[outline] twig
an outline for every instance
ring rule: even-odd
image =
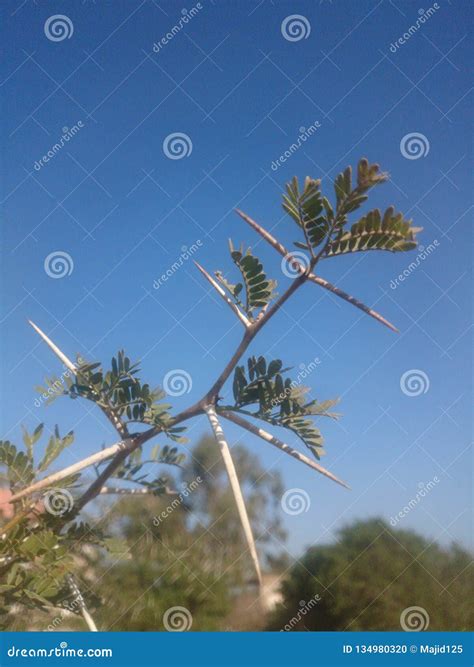
[[[52,341],[39,327],[30,320],[28,320],[29,323],[67,368],[76,376],[78,372],[78,368]],[[120,435],[124,437],[128,435],[126,426],[119,420],[113,412],[105,407],[99,406]]]
[[[250,322],[246,316],[242,313],[238,307],[228,296],[219,284],[214,279],[201,265],[194,261],[195,265],[210,283],[222,298],[232,310],[240,320],[245,327],[250,327]]]
[[[240,485],[228,444],[216,413],[213,407],[207,406],[205,410],[221,452],[235,500],[249,550],[256,572],[258,582],[260,587],[262,584],[262,580],[260,567],[255,542]]]
[[[350,295],[323,278],[317,276],[313,273],[308,273],[308,280],[320,286],[345,300],[372,317],[396,333],[400,331],[385,318],[377,312],[356,298]],[[290,262],[293,267],[301,273],[305,272],[306,268],[271,234],[260,225],[247,215],[238,209],[236,209],[236,213],[246,222],[280,254]]]
[[[350,489],[348,485],[322,466],[269,433],[246,420],[236,413],[232,411],[222,410],[218,410],[218,414],[271,444],[287,454],[291,456],[344,487]]]

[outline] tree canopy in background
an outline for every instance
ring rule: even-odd
[[[305,631],[392,631],[401,630],[400,617],[407,607],[421,607],[429,617],[429,631],[465,631],[474,628],[471,600],[474,596],[470,554],[455,544],[445,549],[411,531],[390,528],[382,519],[375,518],[350,524],[339,531],[335,543],[310,548],[285,578],[282,585],[283,601],[271,618],[268,629],[277,630],[285,628],[292,619],[297,619],[290,629]],[[305,614],[299,613],[302,601],[306,603]],[[306,604],[319,595],[317,605]]]

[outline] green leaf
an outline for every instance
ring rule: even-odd
[[[370,212],[351,227],[349,231],[341,229],[333,240],[328,245],[325,255],[327,257],[355,252],[370,250],[384,250],[394,252],[407,251],[417,247],[416,234],[420,229],[412,226],[412,221],[404,219],[401,213],[395,215],[393,207],[389,207],[382,218],[380,210],[376,209]]]
[[[46,470],[51,464],[61,453],[64,449],[72,444],[74,440],[74,435],[71,430],[64,438],[61,438],[57,425],[54,433],[50,438],[44,454],[43,458],[38,467],[39,472]]]
[[[34,473],[31,459],[24,452],[18,451],[14,445],[8,441],[0,441],[0,465],[4,465],[7,469],[7,477],[10,483],[11,488],[18,486],[27,486],[34,478]]]
[[[316,248],[326,237],[330,228],[324,202],[320,190],[320,180],[316,180],[306,177],[302,192],[299,188],[298,180],[295,176],[292,181],[286,185],[287,194],[283,196],[283,208],[298,225],[304,230],[306,238],[312,248]],[[309,248],[308,243],[304,244],[297,242],[295,243],[298,247]]]
[[[241,273],[243,279],[243,283],[232,284],[225,279],[221,272],[216,272],[216,278],[232,297],[237,305],[245,311],[249,319],[253,319],[253,311],[267,305],[275,296],[274,290],[276,286],[276,282],[267,278],[262,265],[258,258],[253,255],[249,248],[244,254],[243,247],[239,250],[235,249],[231,241],[229,241],[229,247],[232,259]],[[244,289],[245,291],[245,303],[238,297]]]

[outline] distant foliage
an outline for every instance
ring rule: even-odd
[[[310,548],[292,568],[282,583],[283,601],[271,619],[269,629],[277,630],[290,627],[296,631],[401,631],[400,618],[406,607],[415,606],[423,608],[429,618],[429,631],[465,631],[474,629],[474,621],[471,601],[474,596],[471,555],[457,545],[444,549],[409,530],[393,530],[381,518],[354,523],[340,530],[335,543]],[[321,600],[298,617],[302,601],[313,600],[317,594]],[[290,620],[297,618],[295,625]]]

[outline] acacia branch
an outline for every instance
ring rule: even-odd
[[[205,410],[214,433],[215,438],[219,446],[229,479],[237,507],[240,519],[249,550],[256,572],[258,582],[261,587],[262,581],[260,566],[252,530],[240,485],[228,444],[216,413],[213,407],[209,406]]]
[[[60,360],[73,374],[77,376],[78,368],[52,341],[39,327],[30,320],[28,320],[29,323],[40,336],[48,346]],[[127,428],[117,417],[113,411],[105,406],[102,406],[97,403],[108,419],[112,424],[119,434],[120,436],[125,437],[128,435]]]
[[[238,414],[232,411],[224,410],[218,410],[218,413],[226,419],[236,424],[244,429],[266,441],[297,460],[305,464],[313,469],[344,487],[350,489],[348,485],[322,466],[277,438],[263,429],[256,426],[250,422],[244,419]]]
[[[86,468],[99,463],[114,456],[119,453],[124,453],[126,457],[131,450],[134,443],[134,439],[125,439],[78,462],[46,477],[18,492],[11,497],[9,502],[14,502],[32,494],[45,488],[56,484],[64,479],[76,474]]]
[[[308,275],[308,280],[322,287],[358,308],[396,333],[400,331],[385,318],[377,312],[356,298],[350,295],[323,278],[311,272]],[[306,268],[270,233],[260,225],[247,215],[238,209],[236,209],[236,213],[246,222],[283,257],[288,260],[292,267],[301,273],[305,272]]]
[[[204,276],[210,283],[239,319],[246,328],[250,326],[250,322],[246,316],[242,313],[238,307],[228,296],[221,286],[214,279],[198,262],[194,261],[195,265]]]

